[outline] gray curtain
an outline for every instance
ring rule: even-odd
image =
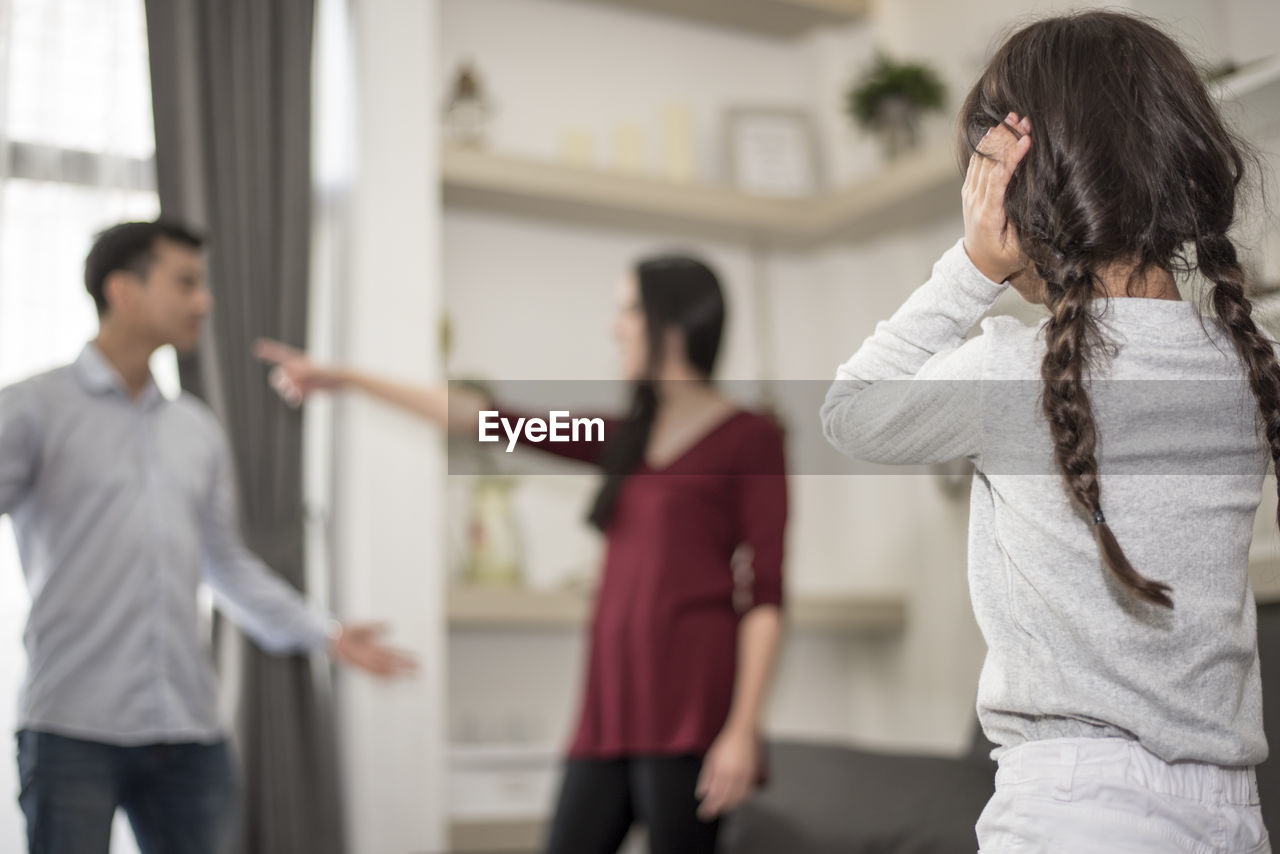
[[[208,232],[210,286],[215,299],[214,319],[199,354],[181,363],[183,386],[210,401],[225,424],[238,470],[243,530],[248,546],[300,591],[305,585],[300,415],[283,407],[266,383],[264,368],[250,357],[251,342],[263,335],[306,346],[311,216],[311,71],[314,0],[146,0],[156,139],[156,168],[162,215],[193,223]],[[244,853],[253,854],[337,854],[342,850],[334,729],[324,680],[316,679],[307,657],[271,657],[248,643],[240,644],[236,737],[244,774]]]

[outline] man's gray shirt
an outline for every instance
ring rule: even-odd
[[[74,363],[0,390],[0,515],[11,514],[32,606],[24,637],[29,664],[20,699],[18,727],[122,745],[218,739],[224,733],[217,714],[215,673],[200,627],[198,585],[208,583],[222,609],[264,648],[275,653],[320,649],[327,639],[328,618],[307,608],[300,595],[246,549],[238,531],[232,464],[221,427],[206,406],[188,394],[169,401],[152,383],[134,400],[110,362],[90,343]]]

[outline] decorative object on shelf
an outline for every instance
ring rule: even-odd
[[[597,166],[594,135],[588,130],[575,128],[564,131],[561,138],[561,160],[568,165],[582,168],[593,168]]]
[[[731,182],[740,191],[754,195],[776,197],[804,197],[816,194],[821,186],[817,139],[812,117],[803,109],[741,107],[728,110],[725,121],[728,161],[731,171]]]
[[[444,129],[451,144],[466,148],[479,149],[486,147],[489,126],[493,111],[492,104],[486,96],[472,64],[468,61],[460,66],[454,81],[444,113]]]
[[[448,441],[447,450],[449,474],[466,478],[470,487],[462,552],[451,561],[458,574],[460,583],[468,585],[485,585],[520,586],[523,582],[523,546],[518,515],[514,506],[512,492],[520,483],[519,477],[511,474],[504,454],[470,441]],[[449,382],[450,394],[456,388],[492,399],[492,390],[486,382],[474,379],[456,379]]]
[[[917,148],[919,143],[917,124],[920,112],[942,109],[946,94],[945,87],[936,72],[925,64],[908,62],[897,62],[881,52],[871,66],[847,92],[847,110],[860,125],[880,135],[888,158],[892,159]]]
[[[624,123],[615,126],[613,138],[613,168],[620,173],[637,175],[645,173],[647,167],[644,150],[644,134],[636,124]]]
[[[473,484],[468,525],[468,550],[463,577],[465,583],[473,585],[496,585],[519,586],[522,582],[520,537],[511,495],[516,483],[515,477],[498,475],[480,475]]]
[[[696,176],[693,135],[691,113],[687,105],[673,102],[663,107],[661,120],[662,134],[662,174],[666,179],[676,183],[692,183]]]

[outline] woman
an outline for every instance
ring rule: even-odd
[[[687,257],[667,256],[641,261],[625,281],[614,333],[620,346],[625,379],[633,385],[631,408],[625,418],[606,421],[604,443],[577,442],[528,445],[599,466],[604,475],[589,518],[606,536],[606,558],[591,627],[591,647],[582,704],[547,845],[548,854],[614,854],[634,822],[646,824],[652,854],[714,851],[721,816],[740,803],[763,774],[759,733],[763,702],[779,639],[786,496],[781,432],[769,418],[739,409],[710,383],[724,326],[725,305],[718,279],[706,265]],[[473,437],[481,410],[496,408],[504,419],[520,416],[466,392],[409,387],[346,369],[317,366],[299,353],[274,342],[261,342],[257,355],[276,366],[272,384],[295,404],[319,389],[355,388]],[[745,590],[735,584],[735,554],[751,559],[751,579]]]

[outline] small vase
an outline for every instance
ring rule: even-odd
[[[886,156],[890,161],[918,147],[917,121],[918,110],[910,100],[901,96],[888,96],[882,100],[878,108],[876,125],[880,133]]]
[[[478,150],[486,147],[493,109],[484,93],[476,73],[470,65],[464,64],[459,70],[443,115],[443,128],[446,139],[454,146]]]
[[[463,580],[470,584],[519,586],[522,581],[520,539],[516,517],[510,494],[514,484],[510,478],[494,476],[482,476],[476,480],[473,488],[468,529],[468,552]]]

